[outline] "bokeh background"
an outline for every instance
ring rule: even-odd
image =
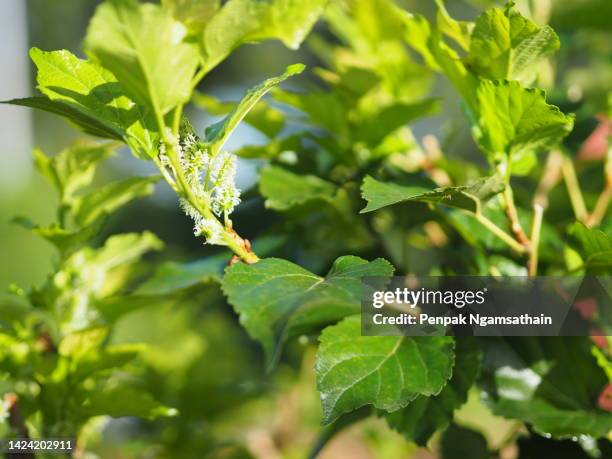
[[[155,310],[129,317],[119,329],[116,341],[147,341],[155,344],[156,354],[150,357],[150,383],[171,406],[180,406],[184,420],[178,425],[166,420],[154,426],[132,420],[119,420],[92,427],[92,438],[99,437],[99,452],[105,457],[138,457],[158,441],[179,445],[184,440],[185,453],[175,457],[192,457],[189,452],[206,446],[206,438],[240,438],[267,457],[300,457],[318,433],[320,416],[312,375],[312,352],[294,352],[273,376],[264,375],[260,351],[244,334],[230,308],[221,301],[212,301],[219,306],[205,310],[198,302],[181,308]],[[35,147],[53,155],[81,134],[55,115],[2,104],[0,112],[0,287],[14,283],[26,287],[42,282],[53,265],[53,248],[9,221],[21,214],[41,223],[52,221],[57,197],[33,168],[30,151]],[[577,126],[569,141],[578,155],[582,142],[598,123],[595,114],[604,113],[612,79],[611,0],[524,0],[516,3],[525,11],[530,11],[536,22],[550,22],[560,36],[562,45],[554,65],[541,81],[552,101],[566,111],[577,111]],[[67,49],[82,57],[81,41],[98,0],[0,0],[0,100],[24,97],[35,94],[35,76],[27,52],[33,45],[44,50]],[[112,217],[105,234],[150,229],[166,242],[166,250],[156,257],[180,261],[198,259],[214,254],[214,250],[193,238],[190,221],[179,211],[175,197],[160,184],[154,196],[131,204]],[[318,65],[307,44],[297,51],[290,51],[277,43],[243,46],[201,83],[199,90],[226,100],[237,100],[245,89],[278,72],[291,63],[304,62],[310,67]],[[430,457],[426,451],[418,451],[374,419],[341,436],[325,457]],[[465,125],[450,124],[461,108],[451,89],[440,80],[433,91],[444,99],[442,113],[413,127],[418,139],[430,133],[439,137],[449,155],[478,156]],[[474,395],[458,417],[483,429],[494,443],[501,441],[512,425],[487,414]],[[236,225],[249,237],[257,233],[262,224],[279,216],[264,210],[261,200],[249,200],[237,210]],[[101,181],[155,171],[123,150],[103,168]],[[484,6],[503,3],[484,0],[448,0],[447,5],[453,17],[472,20]],[[246,144],[256,144],[266,140],[250,126],[240,126],[228,145],[230,150]],[[239,186],[246,191],[256,182],[258,162],[242,161],[239,167]],[[403,1],[405,8],[433,17],[435,9],[434,0]],[[216,119],[192,106],[190,113],[197,131]],[[307,87],[318,83],[307,74],[289,85]],[[285,445],[281,455],[270,446],[272,434],[276,444]],[[316,33],[328,34],[323,24],[317,25]]]

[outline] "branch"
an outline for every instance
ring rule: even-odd
[[[570,158],[565,158],[563,163],[562,170],[571,204],[575,215],[578,220],[584,223],[588,219],[588,214],[580,186],[579,184],[574,166]]]
[[[529,276],[533,277],[537,275],[539,252],[539,247],[540,239],[544,208],[539,204],[535,203],[533,207],[534,212],[533,215],[533,220],[531,230],[531,241],[529,253],[528,272]]]

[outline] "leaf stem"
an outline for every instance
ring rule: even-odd
[[[562,171],[567,190],[574,213],[577,219],[582,222],[586,221],[588,217],[588,214],[584,200],[573,163],[570,158],[566,157],[563,162]]]
[[[481,224],[490,231],[496,236],[519,254],[524,254],[527,249],[510,235],[485,216],[480,212],[467,212],[470,214]]]
[[[525,247],[528,247],[530,243],[529,239],[523,229],[519,219],[518,214],[514,200],[513,192],[508,182],[503,192],[504,203],[505,201],[506,214],[510,222],[512,231],[517,241]]]
[[[548,196],[551,190],[558,184],[561,179],[563,162],[564,160],[562,153],[558,150],[554,150],[549,152],[549,153],[542,177],[541,178],[534,196],[533,203],[541,205],[545,210],[548,206]]]
[[[605,217],[608,207],[612,199],[612,142],[610,142],[608,149],[604,168],[605,180],[606,184],[605,188],[598,198],[593,211],[588,218],[587,225],[590,227],[599,225]]]
[[[529,252],[528,273],[531,278],[537,275],[539,252],[539,246],[544,210],[543,206],[537,203],[534,203],[533,208],[533,219],[530,238],[531,242]]]
[[[604,190],[600,195],[592,212],[588,218],[587,222],[587,226],[591,227],[599,225],[602,221],[606,214],[609,205],[612,199],[612,184],[608,184]]]
[[[179,104],[175,109],[173,118],[173,122],[172,131],[174,135],[178,137],[179,133],[180,125],[182,114],[183,108],[183,104]]]

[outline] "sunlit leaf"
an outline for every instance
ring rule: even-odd
[[[343,413],[370,404],[377,408],[389,411],[394,411],[404,407],[419,395],[435,395],[441,392],[451,375],[454,358],[454,341],[452,337],[362,336],[360,315],[347,317],[337,325],[326,328],[321,335],[315,370],[317,374],[317,387],[320,393],[325,423],[330,423]]]

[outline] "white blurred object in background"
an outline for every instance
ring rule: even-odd
[[[27,12],[27,2],[23,0],[0,0],[0,64],[0,100],[6,100],[28,96],[31,92],[28,51]],[[32,125],[30,109],[8,105],[0,105],[0,189],[5,190],[15,190],[19,187],[27,184],[31,169]]]

